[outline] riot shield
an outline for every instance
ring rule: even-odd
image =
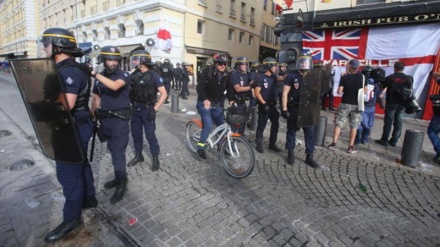
[[[321,92],[322,80],[324,75],[324,71],[320,69],[314,69],[308,72],[303,78],[303,82],[301,86],[299,110],[298,115],[297,126],[302,127],[315,125],[319,120],[321,105]]]
[[[42,59],[25,59],[11,60],[11,67],[20,92],[33,126],[43,152],[49,158],[57,161],[77,163],[82,163],[84,160],[84,155],[81,148],[63,90],[53,60],[46,58]]]

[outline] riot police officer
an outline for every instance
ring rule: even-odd
[[[252,87],[250,84],[248,73],[248,59],[245,57],[238,57],[235,63],[234,70],[232,70],[230,74],[230,78],[229,82],[230,88],[228,88],[228,98],[231,104],[235,104],[239,112],[247,112],[247,104],[246,102],[250,100],[252,96]],[[245,126],[244,124],[238,131],[240,134],[244,134]]]
[[[200,135],[200,139],[198,143],[197,153],[200,158],[206,160],[207,158],[205,150],[206,141],[211,130],[213,120],[217,126],[218,126],[224,123],[222,108],[220,104],[229,79],[226,68],[228,63],[228,58],[223,54],[215,54],[213,57],[214,65],[206,68],[203,70],[200,82],[196,88],[198,95],[196,107],[201,117],[203,128]]]
[[[187,99],[187,95],[189,95],[188,82],[189,84],[189,73],[186,66],[186,63],[182,62],[182,76],[181,78],[182,84],[180,96],[184,99],[186,100]]]
[[[276,146],[277,137],[279,126],[279,118],[280,114],[276,108],[276,83],[277,79],[276,75],[277,71],[277,61],[273,58],[269,57],[264,59],[261,68],[262,73],[257,78],[255,90],[255,94],[258,104],[258,124],[256,134],[256,149],[259,153],[263,153],[264,149],[262,145],[263,139],[263,134],[269,118],[271,122],[271,126],[269,142],[269,149],[270,149],[276,152],[281,152],[280,148]]]
[[[175,85],[174,83],[173,88],[176,90],[174,91],[179,91],[181,89],[182,85],[182,78],[183,70],[180,66],[180,64],[178,61],[176,64],[176,68],[174,70],[174,79]]]
[[[282,115],[287,121],[287,125],[286,142],[285,146],[288,151],[287,164],[292,165],[294,164],[294,151],[296,143],[296,133],[299,129],[297,123],[300,104],[301,85],[303,84],[303,79],[312,68],[312,61],[310,56],[302,56],[297,59],[296,69],[288,74],[284,85],[282,97]],[[319,168],[319,166],[313,158],[313,154],[315,147],[314,126],[306,126],[301,128],[303,128],[305,140],[306,152],[306,158],[305,163],[314,168]]]
[[[88,143],[92,135],[93,129],[93,123],[89,113],[90,111],[88,106],[91,83],[90,72],[84,64],[80,64],[76,62],[74,57],[82,57],[82,52],[77,46],[76,40],[72,33],[67,30],[59,28],[49,28],[44,32],[40,42],[44,47],[45,54],[54,60],[63,85],[62,89],[65,94],[67,104],[75,123],[76,132],[84,155],[84,162],[79,164],[56,161],[56,171],[57,177],[63,189],[63,193],[66,199],[63,210],[63,222],[56,228],[45,236],[45,242],[53,242],[60,239],[73,229],[80,225],[81,221],[81,209],[87,208],[96,207],[98,203],[95,196],[94,180],[91,167],[87,157]]]
[[[135,150],[135,156],[128,164],[129,167],[145,160],[142,154],[143,144],[143,128],[145,131],[146,138],[149,144],[152,157],[152,163],[151,170],[156,171],[159,169],[160,165],[158,157],[160,150],[159,144],[155,134],[156,126],[155,120],[157,112],[167,98],[167,93],[162,80],[158,73],[151,69],[154,65],[151,61],[151,56],[146,50],[139,50],[132,55],[131,60],[139,60],[139,65],[131,75],[130,78],[131,87],[130,92],[130,97],[134,111],[131,120],[131,129]],[[161,93],[159,99],[157,99],[157,92]]]
[[[160,73],[160,74],[163,80],[163,83],[166,89],[167,95],[169,95],[171,84],[172,79],[173,81],[174,74],[174,70],[169,59],[168,58],[164,60],[159,69]],[[167,97],[165,101],[165,104],[169,104],[168,97]]]
[[[125,153],[129,138],[129,128],[128,123],[131,113],[131,105],[129,95],[129,73],[120,69],[122,56],[118,48],[111,46],[106,46],[101,49],[98,59],[98,63],[103,64],[104,70],[99,73],[92,71],[91,74],[96,78],[93,90],[92,113],[100,120],[103,133],[107,140],[107,147],[111,154],[115,178],[103,185],[107,189],[117,187],[109,202],[114,203],[121,201],[125,193],[128,180],[126,170],[126,158]]]

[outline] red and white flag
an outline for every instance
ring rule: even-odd
[[[160,28],[157,34],[158,44],[158,46],[161,50],[166,51],[170,51],[172,47],[172,43],[171,34],[168,30],[164,28]]]
[[[288,9],[292,6],[293,0],[273,0],[273,1],[276,5],[276,10],[280,13],[281,13],[283,9]]]

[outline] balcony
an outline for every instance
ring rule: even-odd
[[[235,18],[236,18],[236,14],[234,9],[230,9],[230,15],[229,13],[230,17]]]
[[[222,10],[222,6],[218,4],[216,6],[216,12],[218,12],[222,13],[223,11]]]
[[[246,22],[246,18],[245,14],[241,14],[240,17],[240,21],[245,22]]]
[[[254,18],[250,18],[250,25],[255,27],[255,19]]]
[[[204,7],[207,7],[207,1],[205,0],[198,0],[198,5],[200,5]]]

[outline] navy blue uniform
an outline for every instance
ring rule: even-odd
[[[236,103],[237,109],[238,111],[242,112],[246,112],[247,110],[247,106],[246,101],[250,100],[252,97],[252,92],[251,90],[244,92],[236,92],[234,87],[237,85],[241,87],[246,87],[250,86],[249,76],[246,72],[244,73],[240,71],[234,70],[233,70],[230,75],[230,80],[229,80],[231,88],[228,91],[228,97],[230,101],[234,101]],[[245,130],[245,125],[243,125],[238,131],[241,134],[243,134]],[[237,131],[235,127],[234,129],[233,127],[233,131]]]
[[[85,160],[82,164],[60,162],[56,161],[56,171],[58,180],[63,188],[63,193],[66,199],[63,210],[64,221],[78,220],[81,216],[81,212],[84,202],[89,198],[95,198],[95,193],[94,180],[91,167],[87,157],[88,144],[93,132],[93,123],[90,117],[90,111],[88,105],[80,106],[77,101],[71,112],[75,122],[75,127]],[[74,58],[69,58],[57,64],[56,67],[59,71],[60,78],[64,86],[65,93],[73,94],[77,95],[77,98],[85,97],[88,104],[88,99],[90,92],[90,88],[89,79],[81,69],[75,66],[66,64],[74,62]]]
[[[155,134],[156,126],[155,120],[149,120],[148,117],[154,109],[154,105],[157,100],[157,88],[164,86],[164,84],[159,74],[154,71],[150,70],[144,73],[137,70],[130,75],[130,82],[134,91],[135,87],[133,87],[136,83],[148,85],[153,89],[153,97],[150,99],[137,98],[134,93],[130,93],[134,111],[131,120],[131,130],[136,154],[142,153],[143,143],[143,128],[145,131],[145,135],[150,147],[151,156],[157,156],[160,152],[158,140]]]
[[[296,145],[296,133],[299,129],[297,124],[299,109],[300,98],[301,86],[303,82],[303,76],[297,71],[291,71],[287,76],[283,85],[290,86],[290,90],[288,96],[288,109],[290,116],[287,120],[287,124],[286,143],[285,148],[288,150],[294,150]],[[306,153],[311,155],[314,151],[315,143],[314,130],[314,126],[305,126],[307,127],[302,127],[303,129],[305,139]]]
[[[118,117],[105,117],[100,119],[102,125],[103,133],[107,140],[107,147],[111,154],[114,168],[115,178],[117,179],[126,177],[126,158],[125,153],[129,138],[129,124],[128,126],[129,117]],[[128,111],[131,105],[129,95],[129,76],[127,72],[118,69],[115,73],[109,74],[105,72],[101,72],[102,75],[114,81],[119,80],[125,81],[125,85],[116,91],[111,90],[98,80],[96,80],[93,90],[93,93],[100,96],[101,98],[100,110],[104,112],[113,111]]]
[[[165,63],[161,65],[160,70],[161,76],[163,80],[163,85],[164,85],[166,89],[167,94],[168,96],[170,92],[171,82],[173,80],[174,74],[174,70],[171,65],[172,64],[166,63]],[[168,97],[167,98],[168,100]]]
[[[186,99],[186,95],[188,94],[189,96],[188,82],[189,84],[189,74],[186,67],[183,67],[182,70],[182,76],[181,78],[182,84],[180,96],[184,99]]]
[[[279,127],[279,118],[280,114],[276,108],[276,75],[268,76],[262,73],[257,78],[257,87],[261,88],[260,94],[266,102],[266,104],[270,106],[270,109],[268,113],[265,112],[264,107],[259,101],[258,104],[259,109],[258,114],[258,125],[256,133],[256,143],[261,144],[263,140],[263,136],[264,130],[267,124],[269,118],[271,122],[271,128],[270,132],[269,145],[275,145],[277,139],[277,135]]]

